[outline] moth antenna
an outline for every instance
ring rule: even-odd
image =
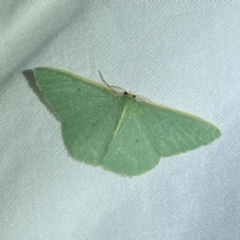
[[[119,94],[105,81],[99,69],[98,71],[100,76],[102,80],[106,85],[107,87],[117,94]]]

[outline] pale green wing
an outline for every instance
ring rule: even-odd
[[[115,94],[101,84],[97,84],[89,80],[61,70],[44,67],[34,68],[34,73],[38,86],[42,92],[45,99],[62,123],[62,133],[65,145],[70,155],[76,159],[92,165],[102,165],[101,161],[106,153],[108,145],[112,138],[119,121],[123,107],[122,97]]]
[[[148,138],[152,145],[155,150],[160,156],[165,157],[192,150],[197,148],[201,146],[209,144],[217,138],[221,136],[221,133],[217,127],[210,123],[198,117],[179,111],[162,106],[154,104],[141,104],[140,108],[142,109],[143,113],[140,121],[144,129],[148,136]],[[152,127],[150,130],[150,125]]]
[[[212,124],[197,117],[192,116],[188,114],[165,107],[153,104],[138,102],[128,98],[120,123],[108,150],[103,162],[105,168],[120,174],[130,176],[138,175],[151,169],[158,164],[161,157],[165,157],[185,152],[210,143],[221,135],[220,131]]]

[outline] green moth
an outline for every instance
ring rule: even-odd
[[[96,166],[100,166],[115,173],[126,176],[132,176],[139,175],[155,167],[159,162],[161,157],[166,157],[192,150],[210,143],[217,138],[221,136],[219,129],[210,123],[198,117],[160,105],[153,103],[148,100],[126,92],[121,93],[107,86],[92,81],[65,71],[48,67],[38,67],[33,70],[38,86],[47,102],[62,124],[62,133],[63,139],[69,154],[73,158],[79,161]]]

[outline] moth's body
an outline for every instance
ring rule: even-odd
[[[62,70],[44,67],[34,69],[34,74],[36,78],[38,86],[42,92],[46,101],[62,123],[62,133],[65,144],[69,154],[76,160],[97,166],[101,166],[116,173],[127,176],[132,176],[141,174],[151,169],[158,164],[161,157],[165,157],[192,150],[200,146],[208,144],[221,135],[220,131],[212,124],[200,118],[163,106],[150,102],[149,100],[126,91],[103,85]]]
[[[116,93],[116,94],[120,96],[124,96],[132,98],[139,102],[151,102],[150,100],[142,96],[138,95],[135,94],[129,91],[127,91],[122,88],[118,86],[112,86],[106,85],[110,88],[108,89],[111,90]]]

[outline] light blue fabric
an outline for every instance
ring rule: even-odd
[[[7,240],[94,240],[98,239],[135,240],[159,239],[164,240],[240,240],[240,123],[240,29],[240,3],[227,1],[103,1],[1,1],[0,6],[0,57],[0,239]],[[60,124],[46,106],[36,86],[31,72],[26,70],[40,66],[49,66],[61,68],[97,81],[101,81],[97,71],[99,68],[108,84],[122,87],[159,103],[197,115],[213,123],[221,129],[223,136],[210,145],[181,155],[163,159],[155,169],[139,177],[125,178],[99,168],[81,164],[69,157],[62,142]]]

